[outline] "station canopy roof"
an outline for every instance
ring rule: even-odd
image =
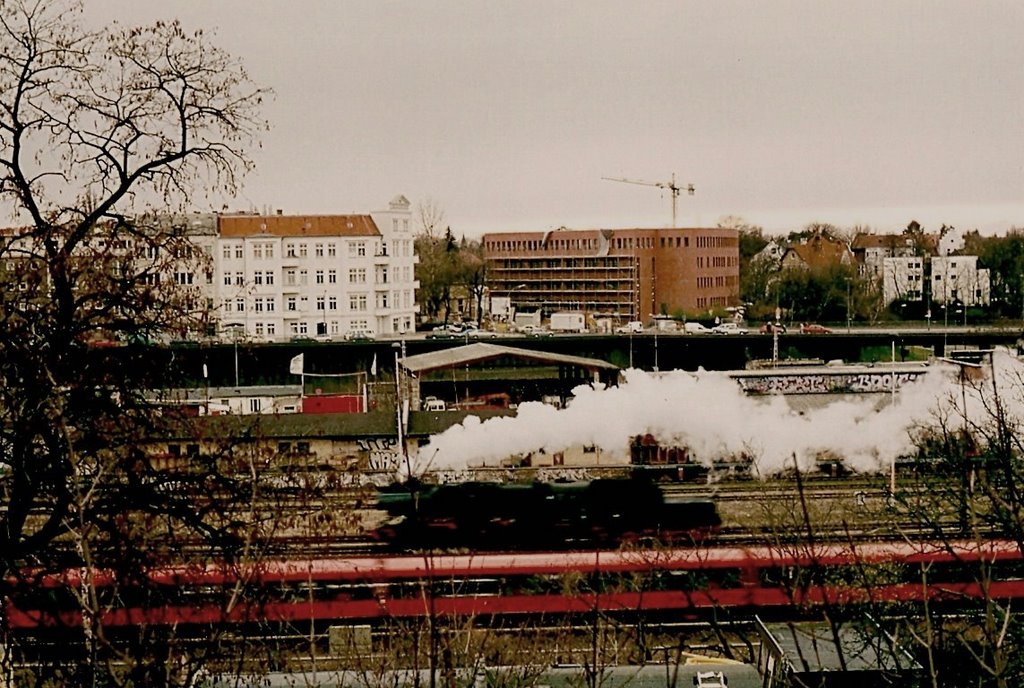
[[[400,360],[400,365],[411,373],[417,374],[454,367],[458,367],[485,362],[504,357],[512,357],[550,365],[555,364],[571,366],[592,370],[609,371],[618,371],[620,367],[602,360],[484,343],[474,343],[465,346],[455,347],[407,357]]]

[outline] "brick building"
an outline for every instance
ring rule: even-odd
[[[540,310],[545,317],[562,310],[583,311],[589,315],[629,320],[646,320],[650,315],[705,312],[737,304],[739,292],[738,232],[734,229],[708,228],[564,230],[540,232],[492,233],[482,237],[492,301],[505,298],[515,310]]]

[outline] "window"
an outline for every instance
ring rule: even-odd
[[[389,303],[388,292],[377,292],[377,308],[382,309],[386,309],[389,307]]]
[[[357,241],[348,243],[350,257],[361,257],[366,256],[366,241]]]
[[[321,243],[316,243],[315,246],[314,253],[316,257],[324,257],[324,245]]]
[[[295,247],[293,243],[289,243],[285,245],[285,249],[286,257],[292,258],[296,258]]]
[[[265,297],[266,310],[269,312],[275,311],[275,297]]]
[[[245,312],[245,302],[244,298],[238,298],[235,303],[235,307],[237,312]]]
[[[263,259],[263,245],[259,243],[253,245],[253,259]]]
[[[264,273],[265,279],[265,283],[268,285],[274,285],[274,271],[267,271]]]
[[[307,257],[307,244],[303,243],[299,243],[299,257],[303,258]]]
[[[366,294],[350,294],[349,297],[350,301],[349,306],[350,310],[362,312],[367,310],[367,298]]]
[[[288,296],[286,300],[286,304],[287,310],[293,312],[297,310],[297,304],[296,297],[292,296]]]
[[[332,242],[327,244],[327,251],[329,257],[336,257],[336,244]]]
[[[337,296],[332,296],[328,298],[328,309],[332,311],[337,310]]]
[[[225,244],[222,248],[222,257],[229,260],[231,257],[231,245]]]
[[[250,413],[259,413],[261,409],[261,399],[257,398],[250,398],[249,401]]]
[[[337,284],[337,272],[334,268],[328,271],[328,283],[333,284]]]
[[[324,270],[316,270],[315,275],[315,284],[324,284]]]
[[[259,313],[263,312],[264,303],[262,298],[254,298],[254,311]]]
[[[296,269],[285,269],[285,286],[294,286],[296,283]]]
[[[244,272],[235,272],[234,284],[237,286],[244,286]]]
[[[308,271],[305,269],[299,269],[299,285],[306,285],[308,282]]]
[[[278,442],[278,453],[285,454],[290,452],[291,448],[291,442]]]
[[[276,325],[273,323],[266,323],[266,332],[268,336],[274,336],[276,333]]]
[[[301,335],[307,334],[308,330],[307,323],[301,321],[298,325],[298,333]]]
[[[269,243],[265,245],[265,257],[270,259],[274,258],[274,244]]]
[[[297,453],[304,454],[310,454],[310,443],[307,441],[300,441],[296,443],[296,449]]]
[[[232,278],[231,273],[225,273],[223,279],[224,286],[230,286],[232,281]]]
[[[259,271],[255,271],[253,281],[255,285],[263,285],[263,273]]]
[[[366,283],[366,268],[349,268],[349,283],[358,284]]]
[[[325,310],[325,304],[326,298],[321,296],[316,298],[316,310],[321,311]]]
[[[242,244],[235,245],[234,255],[236,259],[240,259],[244,258],[244,249]]]
[[[261,322],[255,322],[254,325],[255,336],[263,336],[264,332],[264,324]]]

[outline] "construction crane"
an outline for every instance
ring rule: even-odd
[[[672,228],[676,227],[677,207],[677,200],[681,191],[685,189],[688,195],[693,196],[695,193],[695,188],[693,184],[688,184],[684,187],[677,186],[675,173],[673,174],[670,182],[651,182],[621,178],[616,178],[602,177],[603,180],[613,181],[647,186],[651,186],[669,190],[672,198]]]

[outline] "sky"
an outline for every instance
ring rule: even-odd
[[[605,227],[666,227],[672,224],[672,199],[662,188],[609,181],[603,177],[694,185],[696,194],[678,198],[677,226],[713,226],[729,215],[773,232],[789,232],[814,221],[897,232],[915,219],[931,230],[943,224],[993,233],[1024,224],[1024,82],[1018,37],[1024,34],[1024,2],[1004,1],[892,0],[653,1],[324,0],[87,0],[85,16],[97,26],[115,20],[131,25],[176,18],[187,28],[215,29],[218,44],[241,59],[254,81],[276,93],[264,112],[272,124],[234,209],[280,209],[289,214],[363,213],[383,208],[396,194],[439,208],[455,234],[474,238],[485,232]]]

